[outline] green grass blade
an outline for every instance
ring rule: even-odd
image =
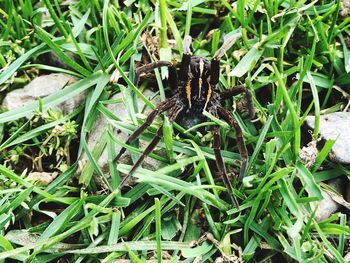
[[[157,251],[157,259],[158,263],[161,263],[162,261],[162,250],[161,231],[161,206],[160,202],[158,198],[155,198],[155,215],[156,233]]]

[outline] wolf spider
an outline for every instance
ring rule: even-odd
[[[165,61],[157,61],[137,68],[134,82],[136,86],[139,82],[140,74],[148,72],[156,68],[167,67],[169,72],[168,83],[174,94],[173,96],[160,103],[148,116],[145,122],[130,135],[125,144],[129,144],[139,137],[151,124],[158,115],[168,110],[168,117],[170,122],[178,121],[181,125],[181,120],[196,117],[198,123],[207,120],[203,113],[204,109],[217,118],[221,118],[229,124],[235,130],[237,139],[238,147],[241,157],[241,166],[239,180],[243,178],[247,170],[248,152],[243,137],[241,129],[231,112],[225,109],[222,104],[225,100],[241,93],[245,93],[250,117],[254,115],[252,96],[249,90],[242,86],[238,86],[220,93],[216,88],[219,82],[220,70],[220,59],[235,42],[241,36],[237,34],[228,39],[216,53],[210,61],[206,58],[191,55],[191,44],[192,40],[190,36],[184,37],[184,46],[182,59],[178,69],[172,63]],[[237,208],[239,204],[237,200],[233,194],[231,182],[227,174],[223,158],[221,154],[221,148],[220,127],[216,125],[212,127],[213,137],[213,146],[217,168],[224,182],[232,202]],[[161,126],[156,133],[155,137],[150,143],[125,177],[124,177],[119,186],[121,188],[129,178],[143,162],[146,157],[152,152],[161,139],[163,134],[163,127]],[[117,161],[127,149],[124,146],[114,160]]]

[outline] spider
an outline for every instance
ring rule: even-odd
[[[225,120],[235,131],[237,139],[238,147],[241,157],[241,167],[239,177],[240,182],[246,173],[248,158],[248,152],[243,137],[242,131],[232,113],[224,108],[222,104],[225,100],[244,92],[247,103],[250,117],[254,115],[252,96],[249,90],[242,86],[238,86],[220,93],[216,87],[218,85],[220,73],[220,59],[235,42],[240,37],[240,33],[232,36],[219,48],[210,61],[206,58],[197,56],[192,56],[191,51],[191,44],[192,40],[190,36],[185,36],[184,41],[183,56],[179,68],[167,61],[157,61],[140,67],[136,69],[134,82],[136,87],[139,81],[140,74],[148,72],[156,68],[167,67],[169,72],[168,83],[172,91],[175,91],[173,96],[160,103],[157,108],[150,113],[144,123],[133,132],[127,140],[125,144],[129,144],[139,137],[153,122],[156,116],[168,110],[168,117],[170,122],[178,121],[180,125],[182,120],[194,118],[196,122],[202,122],[207,119],[203,114],[204,109],[215,117]],[[237,199],[233,194],[231,182],[227,174],[223,158],[221,154],[220,126],[216,125],[212,127],[213,139],[213,148],[216,160],[216,165],[226,187],[233,205],[239,206]],[[129,178],[143,162],[146,157],[152,152],[162,138],[163,130],[161,126],[156,133],[155,137],[150,143],[125,177],[124,177],[119,186],[121,188]],[[123,146],[115,159],[116,162],[127,149]]]

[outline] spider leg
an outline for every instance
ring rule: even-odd
[[[164,101],[155,109],[149,114],[145,122],[138,128],[132,133],[125,143],[129,144],[135,140],[138,136],[142,134],[142,132],[147,129],[146,128],[150,126],[156,117],[156,116],[169,109],[175,105],[176,98],[172,97]],[[123,147],[122,147],[119,152],[117,156],[115,157],[114,161],[116,161],[123,155],[127,148]]]
[[[161,126],[158,130],[155,137],[153,139],[150,143],[146,148],[140,157],[133,166],[129,172],[123,179],[119,184],[119,188],[123,187],[125,183],[143,162],[146,157],[152,152],[157,145],[161,139],[163,134],[163,126]],[[177,105],[173,105],[173,106],[170,113],[169,114],[169,121],[172,122],[174,121],[183,108],[183,106]]]
[[[217,85],[219,81],[220,71],[220,60],[214,57],[211,61],[211,69],[210,84],[213,86]]]
[[[177,76],[177,72],[175,67],[171,62],[165,61],[156,61],[142,66],[136,69],[135,72],[134,84],[137,85],[139,81],[140,77],[140,76],[142,73],[146,73],[155,69],[155,68],[159,68],[164,66],[168,67],[169,71],[169,79],[168,77],[169,86],[174,90],[176,89],[178,85],[177,86],[178,81]]]
[[[242,34],[240,32],[233,35],[228,38],[227,39],[223,44],[216,52],[214,55],[213,59],[220,60],[222,56],[224,56],[228,49],[230,49],[235,42],[240,38],[241,38]]]
[[[227,174],[225,164],[222,157],[221,152],[221,144],[220,131],[220,127],[218,126],[214,126],[213,129],[213,137],[214,135],[213,143],[213,147],[216,160],[216,164],[221,176],[229,194],[231,200],[235,207],[238,208],[239,204],[236,198],[233,193],[232,188],[233,190],[232,185],[230,180]]]
[[[249,113],[249,117],[250,119],[254,118],[255,112],[253,103],[253,99],[252,94],[250,90],[241,85],[232,89],[228,89],[224,91],[220,94],[220,100],[223,101],[227,99],[231,98],[241,93],[245,93],[245,98],[247,102],[247,105]]]
[[[244,140],[242,131],[240,127],[234,117],[232,113],[228,111],[224,108],[218,105],[217,109],[219,116],[227,122],[235,129],[237,139],[238,147],[241,156],[242,162],[239,176],[238,178],[241,182],[246,173],[248,162],[248,153]]]
[[[168,83],[172,91],[176,91],[177,90],[179,85],[178,84],[178,77],[176,67],[173,65],[172,65],[168,67],[169,72],[168,79]]]
[[[137,85],[139,81],[140,77],[140,76],[142,73],[146,73],[153,70],[153,69],[158,68],[165,66],[167,67],[172,65],[171,64],[171,63],[167,61],[156,61],[151,63],[150,63],[137,68],[135,71],[135,73],[134,84]]]
[[[183,54],[180,68],[180,72],[179,76],[180,80],[185,81],[187,81],[188,77],[189,67],[192,55],[190,47],[191,47],[192,40],[191,36],[185,36],[184,41]]]
[[[228,38],[223,44],[216,52],[213,57],[211,61],[211,71],[210,84],[213,86],[217,84],[218,84],[219,80],[220,72],[220,60],[221,58],[234,43],[241,37],[241,33],[237,33]]]
[[[133,166],[129,172],[122,180],[119,185],[119,189],[123,187],[125,183],[136,170],[143,162],[146,157],[152,152],[159,142],[160,141],[163,134],[163,126],[161,126],[158,130],[156,134],[156,135],[151,142],[146,148],[140,157]]]

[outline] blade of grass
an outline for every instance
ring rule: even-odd
[[[293,125],[294,129],[294,156],[297,157],[299,152],[300,146],[301,137],[299,125],[299,119],[295,109],[292,101],[289,95],[285,85],[277,68],[275,64],[273,64],[274,73],[275,73],[277,78],[277,82],[283,94],[284,99],[286,103],[286,105],[289,111],[292,116]]]
[[[44,0],[45,6],[47,7],[50,14],[55,23],[55,24],[59,29],[61,33],[62,33],[66,40],[67,39],[69,38],[69,34],[68,33],[64,27],[63,23],[61,21],[54,10],[54,9],[51,3],[50,4],[50,0]]]
[[[312,170],[313,173],[317,171],[321,166],[324,161],[330,152],[332,148],[336,141],[337,140],[333,140],[329,139],[331,140],[327,140],[322,149],[318,154],[316,158],[316,160],[314,166]]]
[[[303,183],[310,197],[315,197],[319,199],[317,200],[322,200],[323,198],[321,191],[319,187],[315,181],[314,177],[310,171],[300,162],[297,162],[296,167],[298,171],[298,175],[300,175]]]
[[[45,43],[41,43],[41,44],[32,49],[28,51],[24,54],[18,58],[5,69],[0,75],[0,85],[2,84],[10,78],[17,70],[23,63],[33,56],[37,54],[42,52],[46,47],[46,45]]]
[[[35,26],[35,31],[40,39],[42,39],[57,55],[62,61],[77,72],[81,74],[86,77],[91,75],[90,71],[84,68],[77,63],[66,55],[61,49],[60,46],[53,41],[51,36],[44,30],[37,26]]]
[[[188,0],[187,3],[186,21],[185,28],[185,36],[190,35],[191,22],[192,18],[192,0]]]
[[[75,202],[68,207],[54,219],[51,223],[44,231],[41,235],[38,241],[44,240],[51,237],[56,234],[62,229],[66,229],[67,225],[73,216],[82,208],[83,200],[76,200]]]
[[[154,199],[155,203],[155,217],[156,231],[157,253],[157,259],[158,263],[161,263],[162,261],[162,250],[161,231],[161,206],[160,202],[158,198],[156,198]]]

